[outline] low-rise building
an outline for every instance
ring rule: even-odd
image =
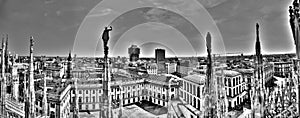
[[[189,109],[186,111],[190,111],[188,113],[184,113],[185,117],[199,117],[201,112],[203,109],[203,93],[202,93],[204,88],[205,78],[206,78],[205,75],[199,74],[192,74],[194,75],[189,75],[185,77],[182,78],[182,87],[180,87],[179,92],[180,99],[185,103],[183,107],[180,109]]]
[[[274,62],[274,75],[280,77],[287,77],[292,75],[292,73],[293,63],[291,62]]]
[[[243,78],[242,74],[236,71],[230,70],[223,70],[223,78],[227,97],[228,103],[228,110],[226,111],[231,111],[235,109],[238,109],[238,106],[242,106],[247,98],[247,94],[246,90],[247,86],[247,83],[245,78]],[[222,75],[222,71],[217,71],[216,75],[218,79],[221,79]]]

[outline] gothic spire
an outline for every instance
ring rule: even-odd
[[[259,25],[260,24],[256,23],[256,46],[255,44],[256,55],[258,63],[258,64],[262,64],[262,59],[261,50],[261,46],[259,36]]]
[[[5,39],[3,35],[2,43],[2,47],[1,60],[1,81],[2,79],[1,84],[1,100],[2,98],[1,103],[1,114],[6,117],[6,110],[5,105],[6,107],[5,103],[6,105],[6,84],[5,69],[5,55],[4,57],[5,49]]]
[[[10,58],[8,48],[8,42],[9,38],[8,34],[6,34],[5,47],[5,55],[4,53],[5,57],[5,67],[6,67],[5,71],[8,72],[9,70],[8,71],[9,67],[9,62]]]
[[[34,67],[33,65],[34,61],[33,54],[33,50],[34,40],[32,36],[30,38],[30,57],[29,72],[29,91],[30,91],[29,93],[30,97],[29,95],[30,108],[29,113],[30,111],[30,118],[35,118],[35,95],[34,80],[34,72],[33,74]]]

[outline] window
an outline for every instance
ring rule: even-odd
[[[197,90],[197,97],[201,98],[200,97],[200,87],[198,85]]]
[[[88,105],[86,105],[86,110],[88,110]]]
[[[95,109],[95,104],[91,105],[93,106],[93,109]]]
[[[93,90],[93,94],[95,94],[95,90]]]
[[[193,92],[193,95],[196,95],[195,92],[196,94],[195,89],[195,85],[193,85],[193,90],[192,88]],[[173,91],[172,90],[172,92],[173,92]]]
[[[190,84],[189,92],[192,94],[192,84]]]
[[[237,79],[233,78],[233,86],[237,85],[236,84],[236,80]]]
[[[82,101],[82,97],[79,97],[79,103],[83,102]]]
[[[86,97],[86,102],[88,102],[88,97]]]
[[[95,102],[95,96],[93,96],[92,100],[93,98],[93,102]]]
[[[99,94],[101,94],[101,89],[99,89]]]
[[[171,88],[171,92],[174,92],[174,88]]]
[[[198,102],[197,107],[199,111],[200,109],[200,100],[198,98]]]
[[[79,94],[82,94],[82,92],[83,91],[79,90]]]
[[[86,94],[88,94],[88,90],[86,90]]]
[[[53,103],[50,104],[51,108],[55,108],[55,104]]]

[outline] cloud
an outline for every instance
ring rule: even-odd
[[[49,4],[54,3],[54,0],[45,0],[44,2],[45,4]]]
[[[57,10],[56,13],[57,16],[60,16],[62,12],[59,10]]]
[[[215,7],[227,1],[228,0],[197,0],[206,8],[208,8]]]
[[[99,17],[108,15],[113,13],[117,11],[112,10],[114,9],[107,8],[105,9],[104,9],[97,11],[94,13],[92,13],[86,17]]]
[[[8,0],[0,0],[0,16],[3,16],[5,13],[5,5],[6,5]]]
[[[60,29],[62,31],[66,31],[72,29],[78,28],[80,25],[80,23],[74,23],[73,25],[65,26]]]
[[[145,18],[146,19],[151,22],[160,22],[165,23],[172,26],[173,27],[175,27],[185,22],[183,18],[179,17],[174,13],[170,12],[167,10],[155,8],[152,8],[152,9],[146,12],[144,16]]]
[[[151,30],[166,30],[170,29],[170,27],[164,24],[160,23],[157,23],[152,22],[144,24],[145,27]]]

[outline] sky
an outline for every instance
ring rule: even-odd
[[[67,56],[70,49],[79,56],[90,56],[90,52],[96,53],[101,55],[101,48],[102,44],[98,41],[102,32],[99,27],[93,37],[89,37],[88,33],[80,35],[80,29],[84,27],[84,23],[91,20],[90,25],[92,25],[96,22],[101,24],[110,23],[99,20],[92,21],[94,17],[108,18],[108,13],[116,14],[120,14],[120,9],[129,4],[121,3],[120,5],[118,0],[112,0],[114,5],[105,5],[108,6],[120,6],[107,9],[98,10],[94,8],[99,4],[111,3],[100,0],[20,0],[0,0],[0,34],[9,33],[9,48],[12,53],[16,53],[20,55],[28,55],[29,51],[29,37],[32,36],[35,38],[35,55],[56,55]],[[260,33],[262,45],[262,50],[263,54],[274,53],[291,53],[295,51],[293,40],[291,36],[290,27],[288,23],[288,7],[293,0],[198,0],[205,8],[214,21],[222,37],[223,43],[227,52],[242,52],[246,54],[250,54],[254,53],[255,30],[255,23],[259,21],[260,27]],[[188,37],[184,36],[181,31],[170,25],[163,24],[159,23],[144,23],[127,30],[114,45],[116,48],[111,47],[113,56],[121,55],[122,56],[127,56],[127,48],[132,44],[136,44],[142,47],[142,56],[153,55],[154,47],[166,48],[169,55],[183,56],[192,55],[200,55],[205,53],[205,44],[201,40],[198,48],[194,48],[196,44],[189,42]],[[194,8],[179,6],[183,0],[165,0],[164,2],[157,0],[139,0],[142,2],[147,2],[158,6],[163,5],[174,11],[182,9],[186,9],[185,13],[191,13],[188,8]],[[81,36],[86,38],[87,42],[93,39],[93,46],[88,43],[83,47],[87,48],[93,47],[92,49],[84,49],[76,50],[78,45],[76,39]],[[201,33],[202,38],[204,39],[205,33]],[[86,32],[92,32],[88,30],[83,30]],[[187,22],[183,22],[184,26]],[[86,42],[78,42],[83,44]],[[193,24],[197,24],[195,21]]]

